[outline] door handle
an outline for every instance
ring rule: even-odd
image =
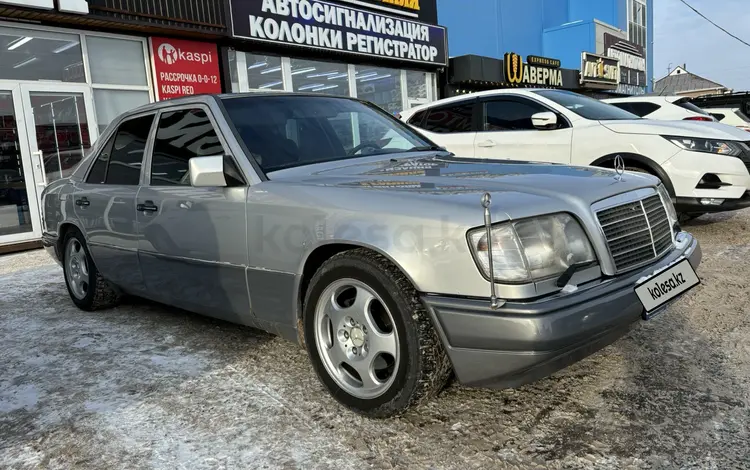
[[[155,212],[159,209],[158,208],[153,202],[153,201],[148,200],[141,204],[137,204],[136,209],[138,210],[136,211],[147,212]]]
[[[89,200],[85,197],[80,197],[82,198],[77,198],[75,201],[75,205],[81,207],[89,206],[90,204]]]
[[[482,147],[493,147],[497,145],[497,144],[495,141],[491,140],[484,140],[486,141],[479,142],[477,145],[477,146]]]

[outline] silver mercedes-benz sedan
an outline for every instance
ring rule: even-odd
[[[667,305],[699,283],[695,271],[702,254],[697,240],[679,228],[670,195],[655,177],[608,169],[512,161],[496,162],[454,156],[371,104],[353,99],[301,94],[231,95],[186,97],[147,105],[118,117],[100,137],[88,156],[69,177],[52,183],[43,193],[44,246],[62,265],[71,300],[84,311],[114,306],[127,293],[278,334],[307,348],[314,369],[333,397],[357,412],[376,418],[396,414],[437,394],[454,373],[460,382],[471,386],[512,387],[542,378],[612,343],[635,324],[664,311]]]

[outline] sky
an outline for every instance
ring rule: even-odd
[[[658,80],[667,74],[668,67],[686,64],[688,71],[738,91],[750,91],[750,46],[745,45],[718,29],[692,11],[679,0],[652,0],[654,4],[654,78]],[[750,0],[685,0],[691,5],[713,21],[750,44]]]

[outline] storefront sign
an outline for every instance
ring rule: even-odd
[[[619,83],[620,76],[618,59],[593,54],[583,51],[581,65],[581,85],[596,88],[615,89]]]
[[[645,52],[643,47],[639,45],[608,33],[603,33],[604,49],[607,56],[618,59],[620,67],[620,84],[616,92],[624,94],[645,94],[647,89],[646,66]]]
[[[258,41],[288,44],[296,46],[339,51],[356,54],[438,65],[447,65],[446,28],[372,12],[319,0],[231,0],[233,36]]]
[[[506,82],[513,85],[532,85],[550,87],[563,87],[563,80],[561,70],[548,66],[537,66],[524,63],[522,57],[515,53],[506,53],[504,56],[504,73]]]
[[[157,93],[157,99],[166,99],[182,96],[206,93],[221,93],[221,88],[217,49],[215,45],[206,43],[184,40],[152,37],[150,41],[153,69]]]
[[[559,59],[555,59],[537,56],[529,55],[527,58],[527,64],[532,65],[553,68],[558,68],[561,66],[561,62]]]

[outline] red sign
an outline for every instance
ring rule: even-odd
[[[152,59],[156,88],[157,99],[166,99],[189,95],[208,93],[221,93],[217,47],[213,44],[204,43],[186,40],[152,37],[150,41]]]

